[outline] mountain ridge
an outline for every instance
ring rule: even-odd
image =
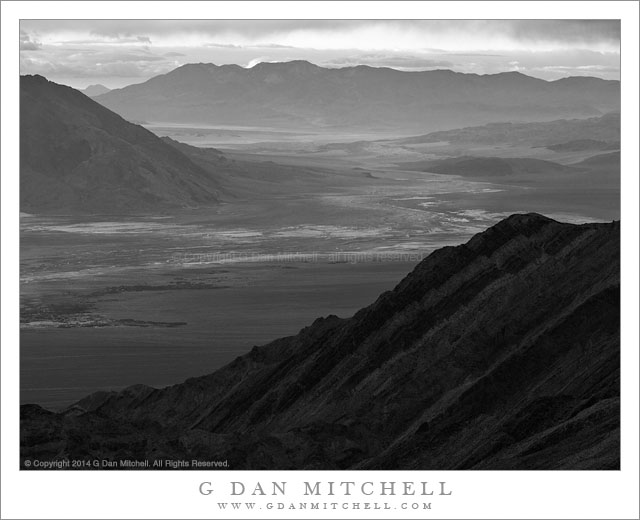
[[[257,64],[251,68],[210,64],[187,64],[138,84],[111,91],[95,99],[130,120],[252,125],[297,128],[364,128],[404,130],[444,130],[470,124],[483,124],[496,121],[544,121],[562,116],[583,117],[595,116],[619,107],[619,82],[594,78],[551,82],[512,72],[489,75],[464,74],[448,70],[410,71],[365,66],[326,68],[302,61]]]
[[[502,77],[527,78],[545,83],[565,83],[583,80],[613,84],[619,84],[619,80],[604,79],[593,76],[569,76],[552,80],[547,80],[528,75],[518,71],[509,71],[481,74],[454,71],[446,68],[438,69],[407,71],[385,66],[374,66],[363,64],[340,67],[327,67],[315,64],[307,60],[303,59],[280,62],[276,61],[270,62],[260,62],[251,67],[243,67],[237,64],[216,64],[212,62],[201,62],[184,64],[167,73],[155,77],[161,77],[175,72],[193,67],[236,70],[243,71],[259,70],[273,66],[283,67],[292,69],[301,68],[316,70],[348,70],[352,69],[369,70],[387,70],[404,74],[443,73],[447,74],[481,78]],[[123,88],[111,90],[122,90]]]

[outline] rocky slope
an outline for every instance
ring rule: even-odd
[[[287,128],[328,128],[380,130],[388,134],[390,130],[409,131],[432,131],[500,121],[546,121],[563,117],[591,117],[619,109],[620,83],[590,77],[570,78],[549,82],[514,72],[487,75],[465,74],[444,70],[410,72],[364,66],[328,69],[304,61],[294,61],[283,63],[261,63],[249,69],[234,65],[188,64],[142,83],[111,91],[95,99],[129,120],[217,124]]]
[[[218,199],[219,186],[214,172],[206,171],[181,153],[144,128],[128,122],[78,91],[49,81],[40,76],[21,76],[20,82],[20,203],[22,212],[68,214],[77,213],[138,213],[176,208],[215,204]]]
[[[562,224],[536,214],[513,215],[459,246],[440,249],[421,262],[400,284],[349,319],[321,318],[298,334],[255,349],[214,373],[163,389],[136,386],[120,392],[92,395],[63,413],[50,413],[35,405],[22,406],[21,449],[22,458],[147,459],[177,458],[211,460],[228,459],[230,469],[615,469],[619,467],[620,265],[619,223],[578,225]]]

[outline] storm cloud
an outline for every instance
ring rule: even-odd
[[[20,39],[19,48],[21,51],[26,50],[31,51],[35,51],[40,49],[42,45],[41,43],[33,39],[29,34],[22,30],[21,29],[19,35]]]
[[[99,38],[120,39],[138,37],[156,40],[163,40],[174,36],[195,35],[205,37],[210,40],[231,35],[246,41],[257,41],[266,38],[282,39],[296,34],[302,38],[309,33],[322,33],[336,35],[347,34],[361,30],[417,32],[438,38],[448,35],[489,37],[498,34],[514,43],[522,42],[528,44],[534,43],[577,44],[592,45],[596,44],[619,45],[620,35],[620,23],[616,20],[81,20],[27,20],[23,22],[25,29],[45,34],[68,33],[89,33]]]
[[[282,61],[304,59],[322,66],[336,67],[362,65],[396,68],[402,70],[427,70],[435,68],[448,68],[455,71],[482,74],[516,70],[545,79],[555,79],[569,75],[592,75],[609,79],[619,79],[620,22],[615,20],[22,20],[20,34],[21,74],[37,73],[82,89],[89,82],[100,82],[112,88],[144,80],[190,62],[231,63],[249,67],[261,61]]]

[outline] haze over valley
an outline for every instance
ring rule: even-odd
[[[115,389],[135,383],[162,386],[214,370],[255,345],[296,332],[320,315],[336,314],[346,318],[396,283],[415,263],[439,247],[457,244],[514,212],[537,211],[566,222],[610,221],[619,218],[619,115],[611,112],[579,119],[498,123],[402,137],[381,136],[376,125],[355,130],[253,128],[180,123],[130,123],[96,102],[74,90],[34,76],[21,77],[21,173],[23,402],[36,402],[55,407],[67,405],[96,389]],[[63,374],[71,368],[79,374],[72,386]],[[295,72],[301,64],[275,64],[276,72],[290,66]],[[202,84],[190,77],[194,90]],[[105,373],[104,362],[115,368]]]

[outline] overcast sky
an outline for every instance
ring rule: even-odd
[[[238,20],[234,21],[172,20],[22,20],[20,28],[20,55],[21,74],[40,74],[54,81],[80,88],[97,83],[113,88],[141,82],[187,63],[202,62],[221,64],[235,63],[247,67],[263,61],[282,61],[305,59],[321,66],[338,67],[362,64],[408,70],[451,69],[455,71],[484,74],[515,70],[533,76],[549,80],[574,75],[587,75],[619,80],[620,26],[618,21],[580,20],[513,21],[417,20],[394,21],[322,20]]]

